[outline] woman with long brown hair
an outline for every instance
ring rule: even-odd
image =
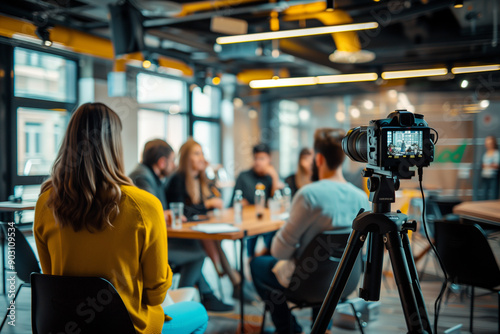
[[[177,172],[173,175],[168,184],[166,191],[167,203],[180,202],[184,203],[185,214],[188,220],[197,215],[205,215],[210,210],[223,208],[223,201],[218,195],[220,194],[213,184],[210,184],[205,171],[207,166],[207,162],[204,157],[201,145],[190,137],[181,147],[179,153],[179,164]],[[234,288],[233,297],[239,297],[240,279],[239,274],[231,268],[219,241],[202,240],[203,248],[214,264],[216,270],[220,276],[227,274],[232,283]],[[250,292],[245,290],[245,300],[253,300]]]
[[[48,180],[42,185],[41,194],[37,202],[33,229],[43,274],[74,276],[98,276],[109,280],[118,291],[129,313],[137,333],[161,333],[163,328],[174,329],[184,333],[199,333],[205,331],[207,320],[206,312],[200,304],[192,302],[176,304],[163,310],[161,305],[171,284],[172,272],[168,263],[166,226],[160,201],[154,196],[135,187],[124,172],[121,136],[122,125],[118,115],[103,103],[86,103],[79,107],[72,116],[62,144]],[[173,318],[164,327],[165,311]],[[181,321],[188,314],[192,322]]]
[[[311,183],[312,174],[313,168],[313,151],[309,148],[304,148],[300,151],[299,155],[297,171],[296,173],[289,176],[285,179],[285,183],[289,186],[292,192],[292,197],[302,187],[310,183]]]

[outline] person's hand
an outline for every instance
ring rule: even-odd
[[[167,226],[167,227],[171,227],[172,223],[172,214],[171,210],[164,210],[164,215]],[[182,219],[182,222],[187,222],[187,217],[183,215],[181,219]]]
[[[205,207],[208,209],[222,209],[224,204],[222,199],[217,197],[212,197],[214,198],[207,199],[205,202]]]
[[[265,174],[269,175],[270,176],[274,179],[276,177],[278,177],[278,174],[276,170],[273,165],[271,165],[271,164],[267,166],[265,170]]]
[[[249,204],[248,200],[244,198],[242,200],[242,206],[248,206]]]

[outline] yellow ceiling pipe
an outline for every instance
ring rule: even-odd
[[[203,1],[187,3],[182,5],[182,9],[180,13],[174,16],[177,17],[181,17],[190,15],[195,13],[228,7],[229,8],[235,5],[242,5],[248,3],[256,2],[261,0],[240,0],[236,1],[232,0],[210,0],[208,1]]]
[[[282,68],[277,72],[272,69],[250,69],[244,70],[238,73],[236,77],[239,82],[243,84],[249,84],[253,80],[271,79],[275,76],[278,76],[280,78],[287,78],[290,76],[289,72],[286,68]]]
[[[139,52],[127,55],[119,59],[115,59],[112,42],[110,40],[61,26],[56,26],[48,29],[50,33],[50,37],[53,42],[61,44],[74,52],[112,60],[115,60],[114,68],[119,71],[123,71],[125,65],[124,61],[129,60],[143,60],[142,53]],[[0,15],[0,35],[11,38],[15,35],[22,35],[38,39],[36,32],[36,26],[30,22]],[[182,71],[185,76],[193,76],[193,69],[181,61],[161,56],[159,61],[160,65]]]
[[[281,19],[284,21],[300,21],[310,19],[316,19],[323,23],[326,26],[346,24],[352,23],[353,20],[349,14],[344,11],[337,9],[333,11],[326,11],[326,2],[323,1],[313,3],[291,6],[282,13]],[[361,50],[361,46],[357,32],[349,31],[351,32],[341,32],[332,34],[337,50],[351,52],[356,52]]]

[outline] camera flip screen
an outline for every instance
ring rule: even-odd
[[[387,154],[389,158],[395,158],[411,156],[421,156],[423,153],[423,130],[388,130],[387,133]]]

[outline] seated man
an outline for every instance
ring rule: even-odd
[[[328,230],[351,227],[353,220],[361,208],[369,209],[369,203],[366,194],[361,190],[345,180],[342,173],[342,163],[345,157],[341,147],[341,141],[343,137],[343,131],[325,128],[316,130],[314,140],[314,149],[315,153],[313,169],[313,180],[319,180],[303,187],[298,191],[293,200],[289,219],[276,234],[272,241],[271,252],[272,256],[257,257],[250,263],[253,280],[256,288],[262,299],[269,307],[277,333],[290,333],[290,323],[294,324],[293,330],[296,334],[303,331],[289,310],[283,291],[288,287],[294,267],[294,260],[298,259],[307,246],[319,233]]]
[[[268,145],[262,143],[253,147],[253,165],[251,169],[240,173],[235,184],[234,191],[241,190],[243,199],[243,205],[255,205],[254,195],[256,186],[259,182],[265,186],[266,200],[272,197],[274,193],[274,191],[280,188],[280,182],[279,175],[271,164],[271,160],[270,149]],[[251,259],[255,254],[255,248],[257,241],[257,237],[251,237],[247,239],[247,245],[248,255]],[[269,249],[274,233],[268,233],[263,235],[265,245]],[[234,193],[232,198],[234,199]]]
[[[231,311],[233,307],[225,304],[217,299],[201,272],[205,257],[205,253],[199,240],[168,238],[168,248],[169,260],[174,270],[178,267],[180,274],[179,287],[191,287],[196,285],[200,292],[202,303],[208,311],[217,312],[224,312]],[[145,146],[142,157],[142,161],[129,176],[136,186],[151,193],[159,199],[162,204],[166,221],[170,222],[170,215],[167,204],[164,187],[162,179],[171,174],[175,168],[175,155],[170,145],[163,140],[158,139],[147,142]]]

